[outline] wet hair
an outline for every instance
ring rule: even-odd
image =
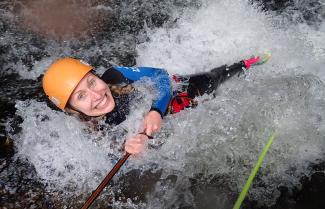
[[[128,94],[132,92],[134,92],[135,89],[133,85],[132,84],[128,84],[123,86],[117,85],[108,84],[108,86],[110,90],[112,93],[113,97],[118,97],[122,95]]]

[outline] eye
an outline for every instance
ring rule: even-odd
[[[86,98],[86,94],[82,92],[80,94],[79,92],[77,99],[80,100],[84,100]]]
[[[96,85],[96,80],[93,78],[89,80],[89,87],[95,87]]]

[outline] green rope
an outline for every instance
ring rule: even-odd
[[[274,138],[276,137],[276,133],[274,132],[269,138],[267,143],[264,148],[260,156],[259,157],[257,162],[246,182],[235,204],[233,208],[234,209],[238,209],[240,208],[242,203],[245,198],[250,187],[260,167],[263,162],[266,155],[273,142]]]

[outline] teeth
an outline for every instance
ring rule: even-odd
[[[97,109],[98,107],[104,100],[106,96],[106,93],[105,93],[102,99],[96,106]]]

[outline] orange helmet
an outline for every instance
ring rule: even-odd
[[[44,75],[43,80],[43,88],[46,94],[53,103],[58,107],[63,110],[65,108],[69,98],[75,88],[81,80],[89,71],[93,69],[89,64],[81,60],[70,58],[63,58],[54,62],[47,70]]]

